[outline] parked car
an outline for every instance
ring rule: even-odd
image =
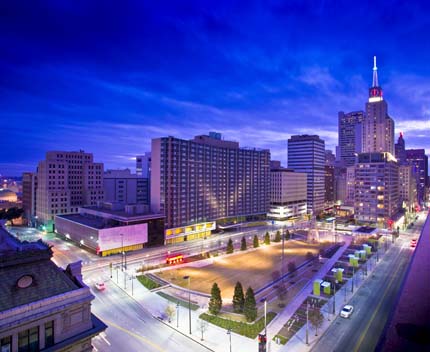
[[[354,309],[352,305],[345,305],[341,311],[340,314],[341,317],[345,318],[349,318],[351,315]]]
[[[104,282],[100,281],[101,282],[96,282],[95,285],[96,289],[100,291],[106,290],[105,289],[106,287]]]

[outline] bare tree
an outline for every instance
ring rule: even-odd
[[[175,307],[172,305],[170,304],[166,307],[165,312],[165,313],[168,319],[168,322],[171,323],[171,320],[174,318],[175,314]]]
[[[201,341],[205,340],[204,339],[204,332],[207,331],[208,325],[207,321],[200,319],[199,318],[197,325],[197,326],[201,333]]]
[[[309,316],[309,320],[311,324],[315,329],[315,336],[319,336],[317,334],[318,330],[322,325],[324,321],[324,317],[320,310],[320,308],[316,307],[315,308],[311,310]]]

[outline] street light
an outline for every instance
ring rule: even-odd
[[[335,301],[336,289],[336,285],[338,282],[338,280],[335,280],[335,282],[333,286],[334,286],[334,290],[333,301],[333,315],[335,315],[335,303],[336,305]]]
[[[306,313],[306,345],[309,345],[309,330],[308,332],[309,328],[309,303],[307,300]]]
[[[184,280],[188,280],[188,299],[189,317],[189,334],[192,334],[191,325],[191,301],[190,294],[191,296],[190,289],[190,276],[184,276],[183,278]]]
[[[121,238],[121,268],[122,272],[124,268],[124,251],[123,238],[123,234],[120,234]]]
[[[180,304],[179,306],[179,300],[176,305],[177,313],[177,329],[179,326],[179,308]]]
[[[264,319],[265,333],[266,341],[267,339],[267,298],[263,298],[259,301],[262,302],[264,302]]]
[[[231,329],[232,328],[228,328],[227,333],[228,336],[229,334],[229,346],[230,346],[229,348],[230,352],[232,351],[231,334],[232,336]]]

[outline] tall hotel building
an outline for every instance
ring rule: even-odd
[[[355,166],[355,173],[354,206],[356,220],[365,223],[376,223],[380,226],[386,226],[390,220],[394,220],[400,209],[399,182],[399,167],[394,155],[394,122],[387,114],[387,104],[383,98],[383,92],[378,83],[376,57],[374,57],[373,80],[372,86],[369,90],[369,98],[366,104],[366,115],[362,123],[363,127],[363,153],[358,154],[358,161]]]
[[[303,172],[307,174],[307,205],[308,211],[316,215],[324,210],[325,190],[325,142],[316,135],[294,135],[288,141],[288,168],[298,172]]]
[[[270,151],[253,148],[239,148],[239,144],[235,142],[222,140],[220,134],[210,132],[209,136],[203,135],[197,136],[192,140],[184,140],[172,137],[165,137],[152,140],[151,163],[151,210],[156,213],[160,212],[165,214],[165,229],[166,243],[173,243],[208,236],[218,223],[231,223],[266,217],[269,206],[270,182]]]
[[[54,151],[46,152],[46,159],[39,162],[37,171],[36,214],[38,223],[44,225],[48,231],[53,231],[54,217],[59,214],[63,214],[78,213],[78,208],[85,205],[95,205],[104,198],[103,185],[103,163],[94,163],[92,154],[81,151],[77,152]]]

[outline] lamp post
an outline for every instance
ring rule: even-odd
[[[190,276],[184,276],[183,278],[184,280],[188,280],[188,299],[189,317],[189,334],[192,334],[191,325],[191,301],[190,294],[191,296],[190,289]]]
[[[282,238],[282,248],[281,265],[281,276],[282,280],[281,282],[283,285],[284,279],[284,252],[285,242],[286,230],[286,226],[284,226],[284,231]]]
[[[179,306],[179,300],[176,305],[177,315],[177,329],[179,326],[179,308],[180,304]]]
[[[352,282],[351,287],[351,291],[353,294],[354,288],[354,276],[355,270],[354,265],[352,265],[353,273],[351,279],[351,284]]]
[[[306,345],[309,345],[309,303],[307,300],[306,313]]]
[[[336,305],[335,301],[336,289],[336,285],[338,281],[339,280],[335,280],[333,287],[334,287],[333,303],[333,315],[335,315],[335,305]]]
[[[121,238],[121,269],[123,272],[124,268],[124,255],[123,257],[124,251],[123,238],[123,234],[120,234]]]
[[[232,335],[231,330],[231,329],[230,327],[227,331],[227,335],[229,335],[229,351],[231,352],[232,350],[231,335]]]

